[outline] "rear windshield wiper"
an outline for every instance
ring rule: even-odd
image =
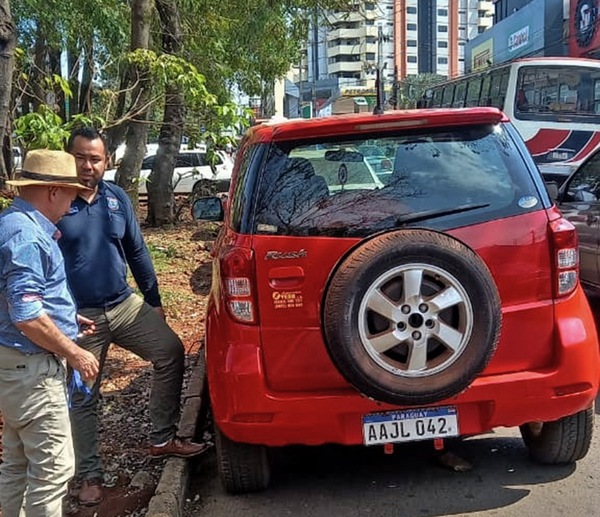
[[[409,222],[416,222],[460,213],[488,207],[491,205],[487,203],[485,204],[470,204],[460,205],[456,207],[446,209],[430,210],[408,214],[400,216],[395,220],[397,225]]]

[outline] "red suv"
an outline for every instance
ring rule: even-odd
[[[586,454],[590,444],[600,373],[598,342],[593,318],[578,279],[578,241],[575,229],[556,209],[528,152],[508,119],[495,108],[394,111],[380,115],[362,114],[265,124],[252,128],[243,141],[236,162],[228,199],[202,198],[193,206],[196,219],[225,221],[214,247],[213,281],[206,318],[206,363],[215,426],[219,472],[227,491],[236,493],[266,488],[270,480],[269,447],[296,444],[317,445],[327,443],[377,445],[481,433],[499,426],[519,426],[533,460],[551,464],[575,462]],[[378,176],[372,160],[360,152],[366,146],[377,146],[392,172]]]

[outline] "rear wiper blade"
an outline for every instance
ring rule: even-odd
[[[396,224],[400,224],[410,222],[414,222],[446,216],[488,207],[491,205],[487,203],[485,204],[468,204],[462,205],[452,208],[434,210],[430,210],[399,216],[396,220]]]

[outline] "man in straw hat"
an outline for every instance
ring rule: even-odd
[[[0,409],[3,420],[3,460],[0,478],[0,503],[4,517],[27,516],[61,517],[62,501],[67,492],[67,485],[74,472],[74,458],[66,392],[66,380],[64,360],[85,379],[92,380],[97,376],[99,365],[94,356],[74,343],[79,331],[75,304],[68,288],[62,255],[56,241],[60,235],[55,225],[68,210],[78,191],[86,190],[78,181],[74,157],[62,151],[32,150],[26,156],[19,179],[7,182],[19,188],[19,195],[10,206],[0,214]],[[92,321],[82,318],[84,324],[93,325]]]

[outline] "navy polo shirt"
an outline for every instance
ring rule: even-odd
[[[91,203],[78,196],[73,202],[70,210],[57,225],[62,234],[59,244],[63,254],[68,281],[78,308],[106,308],[111,307],[123,301],[133,292],[127,281],[127,264],[131,270],[134,278],[147,303],[154,307],[161,305],[156,274],[131,203],[124,190],[114,184],[101,181],[98,186],[97,194]]]

